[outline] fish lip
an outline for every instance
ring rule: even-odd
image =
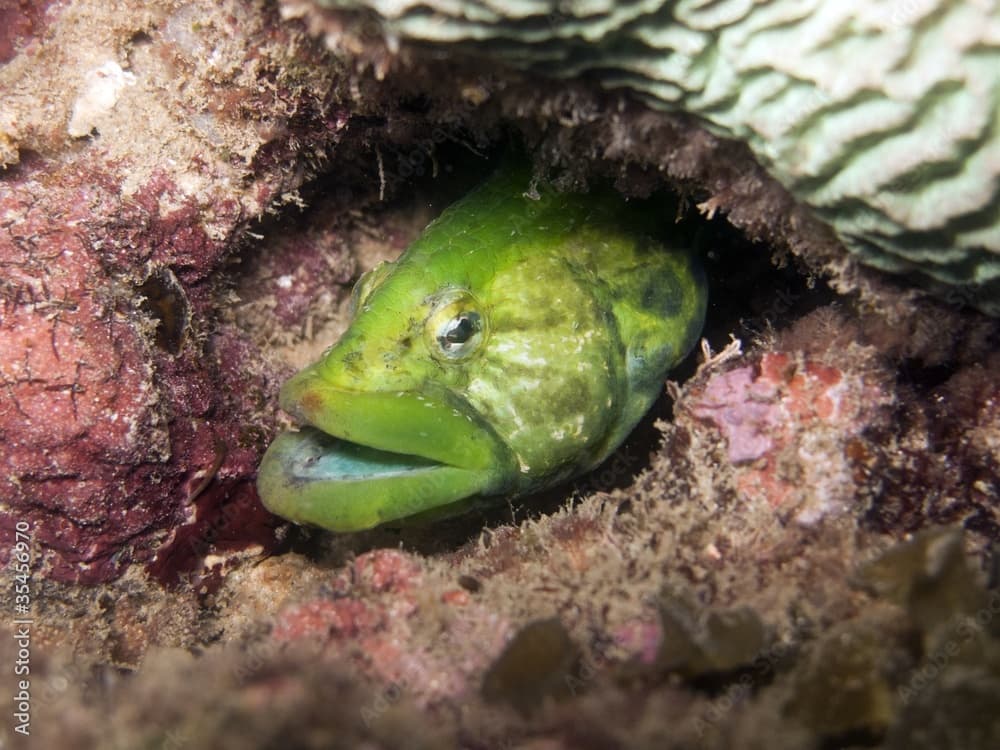
[[[280,394],[280,406],[306,425],[297,432],[284,432],[275,439],[263,457],[257,477],[258,492],[265,507],[284,518],[340,532],[359,531],[388,522],[439,511],[475,495],[490,495],[505,491],[513,458],[511,451],[484,419],[465,401],[445,390],[430,387],[415,391],[355,391],[336,386],[314,368],[307,368],[285,384]]]
[[[330,383],[315,367],[309,367],[294,376],[282,387],[279,400],[282,408],[302,423],[343,441],[400,457],[411,456],[460,469],[493,473],[513,460],[510,450],[495,431],[466,400],[443,388],[425,385],[418,390],[372,391],[349,389]]]
[[[261,501],[268,510],[296,523],[312,524],[332,531],[346,533],[364,530],[392,521],[438,515],[462,501],[487,489],[490,479],[484,472],[463,469],[407,455],[386,452],[343,441],[309,425],[297,431],[281,433],[272,443],[263,457],[258,474],[257,487]]]

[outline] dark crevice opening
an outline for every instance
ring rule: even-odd
[[[300,191],[308,207],[304,211],[288,210],[252,229],[261,234],[294,231],[308,225],[312,212],[356,206],[370,216],[388,215],[416,201],[427,202],[436,214],[482,182],[515,146],[516,136],[496,141],[486,149],[469,145],[457,136],[435,146],[432,154],[423,146],[392,144],[370,137],[357,140],[354,160],[333,163],[327,171]],[[733,335],[743,340],[745,350],[757,340],[813,310],[839,298],[826,284],[801,272],[794,260],[777,265],[772,261],[773,249],[762,243],[750,241],[721,215],[709,220],[699,215],[692,196],[687,196],[684,219],[702,252],[709,286],[709,302],[703,335],[715,352],[725,348]],[[655,424],[658,419],[672,420],[673,401],[665,392],[620,448],[597,469],[548,491],[509,500],[499,498],[492,507],[474,509],[466,514],[421,526],[384,527],[343,537],[300,528],[293,533],[292,548],[310,555],[337,559],[369,549],[397,545],[425,554],[453,552],[488,529],[555,512],[571,498],[632,486],[635,477],[650,466],[663,438]],[[701,356],[698,345],[668,377],[681,384],[695,373]],[[676,202],[664,184],[652,197]],[[249,260],[256,250],[251,250],[243,259]],[[607,175],[607,163],[600,170]]]

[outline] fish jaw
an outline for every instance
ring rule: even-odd
[[[504,443],[468,404],[443,389],[429,387],[407,391],[351,391],[336,387],[324,378],[321,370],[313,365],[295,376],[281,389],[281,407],[307,425],[300,431],[281,434],[266,451],[258,476],[258,490],[265,507],[284,518],[341,532],[356,531],[439,508],[473,495],[502,492],[514,458]]]
[[[265,506],[272,512],[296,523],[314,525],[336,532],[355,532],[443,507],[486,490],[491,482],[489,473],[462,469],[411,456],[380,451],[336,438],[310,426],[296,432],[287,432],[278,436],[268,449],[262,461],[258,477],[258,491]]]

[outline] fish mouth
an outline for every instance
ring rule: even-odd
[[[511,452],[487,422],[463,399],[433,386],[411,391],[353,391],[334,386],[313,368],[307,368],[287,382],[280,393],[281,407],[306,425],[298,431],[281,433],[266,451],[258,475],[258,490],[265,508],[285,518],[343,532],[367,529],[397,519],[436,511],[470,496],[501,492],[500,480],[512,459]]]

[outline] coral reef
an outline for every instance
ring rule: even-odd
[[[1000,324],[956,299],[940,300],[860,265],[821,221],[760,165],[746,145],[714,134],[685,114],[661,112],[583,79],[555,81],[468,57],[435,54],[383,32],[378,19],[266,1],[61,0],[0,8],[0,216],[0,562],[0,662],[30,661],[30,737],[23,747],[800,748],[994,748],[1000,745],[1000,567],[995,548],[1000,539]],[[607,178],[629,197],[676,193],[686,218],[696,218],[710,286],[704,346],[676,370],[654,412],[605,464],[573,484],[444,522],[338,536],[282,525],[260,507],[252,484],[260,454],[285,420],[275,405],[280,380],[318,356],[346,326],[351,283],[379,261],[395,257],[441,209],[481,180],[507,141],[519,141],[556,186],[580,188]],[[17,633],[18,586],[29,592],[30,643]],[[18,747],[22,737],[5,717],[0,745]],[[5,700],[20,690],[10,669],[0,683]]]
[[[707,8],[698,3],[536,2],[507,7],[487,2],[387,2],[359,0],[316,0],[319,6],[376,12],[386,34],[440,52],[490,57],[511,66],[562,78],[587,76],[612,89],[627,88],[654,106],[696,115],[717,133],[746,142],[772,175],[834,228],[844,245],[868,265],[926,280],[967,302],[998,315],[998,173],[995,157],[1000,146],[994,127],[1000,96],[995,71],[1000,62],[1000,14],[995,3],[957,6],[943,1],[872,7],[857,0],[830,5],[819,0],[757,4],[734,1]],[[290,13],[303,13],[304,0],[285,0]]]
[[[4,95],[2,131],[9,165],[0,188],[3,317],[0,326],[4,398],[0,410],[3,473],[0,477],[3,540],[12,540],[14,519],[28,523],[39,549],[37,564],[47,577],[93,583],[119,575],[133,562],[148,562],[165,581],[201,568],[205,555],[227,549],[274,549],[276,523],[258,505],[251,482],[274,417],[269,398],[278,381],[274,371],[236,331],[213,324],[220,303],[217,272],[231,256],[249,219],[288,197],[304,176],[282,166],[283,153],[297,152],[296,139],[308,139],[317,151],[333,143],[343,122],[324,100],[334,83],[310,41],[241,3],[212,7],[145,4],[138,13],[102,4],[50,5],[45,25],[31,23],[36,36],[0,72]],[[244,34],[224,51],[216,48],[216,31],[240,28]],[[317,73],[289,68],[313,55]]]

